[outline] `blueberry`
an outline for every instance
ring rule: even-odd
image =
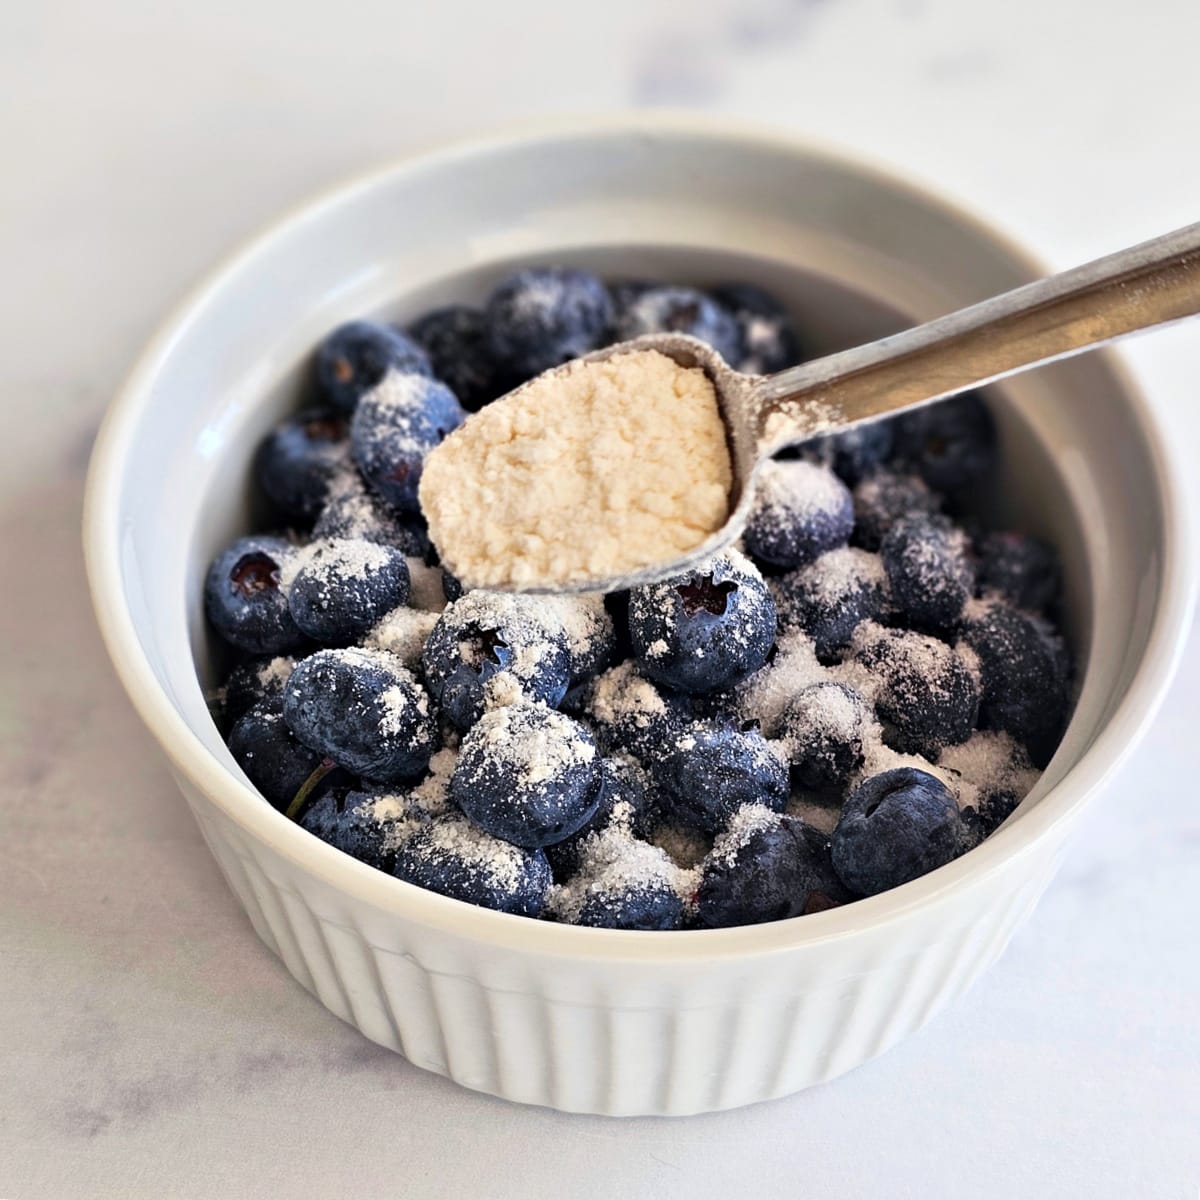
[[[775,640],[777,608],[760,574],[746,558],[734,550],[716,556],[690,572],[662,582],[632,589],[629,602],[629,630],[635,657],[644,674],[665,686],[688,692],[710,692],[732,685],[763,665]]]
[[[964,742],[974,730],[979,709],[979,688],[963,657],[943,641],[911,631],[885,628],[865,623],[855,634],[852,643],[854,661],[874,676],[876,688],[874,699],[876,710],[884,725],[884,737],[888,744],[903,753],[920,754],[933,760],[944,746]]]
[[[462,817],[453,816],[440,819],[405,842],[396,853],[393,871],[398,878],[440,894],[475,905],[527,917],[537,917],[543,909],[551,882],[550,867],[542,850],[523,849],[488,834]]]
[[[616,651],[616,634],[613,620],[599,595],[538,595],[537,603],[557,615],[566,633],[570,666],[571,688],[578,688],[590,681],[612,661]]]
[[[812,684],[800,690],[787,705],[782,722],[782,739],[787,748],[794,778],[804,788],[819,790],[843,788],[850,775],[864,762],[864,736],[869,726],[870,714],[866,703],[858,692],[843,684],[831,681]]]
[[[459,304],[452,304],[428,313],[410,327],[408,333],[427,353],[435,376],[450,388],[466,411],[474,412],[508,390],[494,361],[488,341],[486,320],[481,310]]]
[[[660,689],[643,675],[634,662],[627,660],[601,674],[593,683],[585,709],[596,730],[597,737],[606,752],[625,752],[644,763],[660,755],[669,742],[681,733],[689,719],[687,703],[683,698]]]
[[[1069,661],[1062,643],[1044,622],[998,602],[987,605],[983,613],[968,620],[962,637],[978,657],[982,686],[980,727],[1003,730],[1025,746],[1034,765],[1044,769],[1059,744],[1069,709]]]
[[[971,820],[976,827],[975,844],[983,840],[997,830],[1018,807],[1022,797],[1009,789],[987,791],[974,808],[962,811],[964,821],[968,820],[968,813],[974,814]]]
[[[323,841],[367,864],[390,872],[394,859],[393,823],[377,811],[381,797],[377,793],[332,790],[326,793],[307,806],[300,816],[298,824]]]
[[[425,680],[444,714],[459,730],[466,730],[478,720],[484,709],[486,687],[493,678],[506,673],[516,684],[525,698],[557,706],[566,693],[571,677],[571,656],[568,636],[555,610],[535,597],[517,594],[471,591],[449,605],[436,622],[426,642],[422,657]]]
[[[660,282],[641,279],[633,279],[608,284],[613,308],[613,328],[610,335],[612,341],[619,341],[620,337],[616,331],[626,311],[647,292],[665,286]]]
[[[763,374],[773,373],[795,365],[802,360],[800,341],[786,309],[778,299],[763,289],[751,284],[725,284],[712,289],[712,296],[734,316],[741,333],[743,355],[737,365],[743,372]]]
[[[464,589],[457,577],[443,567],[442,572],[442,588],[444,597],[447,603],[452,603],[464,595]]]
[[[759,471],[754,505],[744,532],[745,548],[754,559],[779,567],[796,568],[847,542],[854,526],[854,509],[851,493],[833,472],[822,466],[801,460],[770,460]]]
[[[868,550],[877,551],[891,526],[901,518],[919,513],[934,513],[940,508],[940,498],[929,489],[919,476],[898,474],[888,470],[881,470],[856,485],[853,495],[856,520],[853,542]]]
[[[331,480],[327,498],[313,529],[313,539],[361,539],[378,544],[392,546],[409,556],[423,558],[431,550],[428,535],[420,515],[408,513],[402,516],[369,490],[356,469],[351,467]]]
[[[574,918],[574,924],[597,928],[654,931],[678,929],[682,922],[684,907],[681,897],[671,887],[660,884],[638,884],[634,883],[607,890],[597,889],[587,894]]]
[[[611,318],[613,305],[605,284],[591,272],[563,267],[549,267],[524,270],[503,281],[490,296],[485,311],[490,351],[498,362],[512,375],[526,380],[544,371],[581,356],[603,343]]]
[[[958,491],[976,482],[991,469],[997,458],[997,441],[994,423],[982,398],[976,393],[969,393],[942,402],[925,406],[896,418],[895,451],[897,457],[908,464],[933,489],[945,492]]]
[[[763,735],[753,728],[744,732],[714,724],[695,724],[651,769],[660,790],[664,817],[713,834],[729,823],[734,813],[745,804],[760,804],[773,811],[782,811],[789,798],[788,770]]]
[[[679,872],[664,851],[641,840],[622,827],[612,826],[602,832],[589,834],[583,844],[577,873],[551,895],[551,911],[561,920],[580,925],[612,929],[664,930],[678,928],[684,916],[684,902],[678,890]]]
[[[818,461],[827,463],[848,486],[855,487],[884,464],[892,453],[894,441],[894,420],[879,420],[858,425],[840,433],[828,435],[806,443],[804,449]]]
[[[849,641],[861,622],[879,620],[889,608],[887,578],[879,556],[858,548],[845,547],[831,551],[810,564],[773,580],[780,630],[800,629],[811,638],[819,658],[826,662]]]
[[[263,439],[256,454],[254,467],[259,486],[284,516],[297,521],[310,522],[316,517],[325,501],[330,483],[348,461],[347,422],[342,414],[332,410],[317,408],[307,410],[283,422]]]
[[[361,398],[351,423],[351,444],[354,460],[366,480],[387,503],[406,512],[419,512],[418,491],[425,456],[465,419],[465,414],[454,395],[444,384],[425,376],[392,374]]]
[[[741,331],[734,316],[714,299],[693,288],[677,286],[665,286],[648,289],[627,306],[620,316],[616,328],[619,340],[626,341],[649,334],[669,332],[693,336],[715,349],[727,363],[736,364],[742,360],[743,345]]]
[[[600,796],[594,815],[573,834],[545,848],[556,879],[565,879],[579,868],[581,847],[587,838],[606,829],[615,816],[634,833],[643,833],[654,819],[649,778],[645,770],[631,757],[621,753],[600,759]]]
[[[956,800],[940,780],[926,772],[911,768],[899,768],[881,773],[865,781],[847,801],[832,837],[833,864],[841,880],[852,893],[868,897],[911,881],[955,859],[968,845]]]
[[[527,848],[540,848],[564,839],[582,827],[594,815],[601,796],[601,768],[595,742],[587,727],[542,705],[524,702],[488,710],[463,738],[458,760],[450,782],[450,795],[472,821],[494,836]]]
[[[410,589],[409,568],[405,557],[398,549],[360,539],[350,540],[331,540],[315,543],[300,556],[301,564],[288,589],[288,604],[297,626],[310,638],[327,645],[345,645],[360,639],[388,613],[407,602]]]
[[[1016,607],[1033,611],[1046,611],[1058,602],[1061,585],[1061,568],[1057,553],[1052,547],[1038,538],[1014,532],[995,532],[986,535],[979,542],[978,588],[981,594],[997,594]]]
[[[828,907],[824,872],[802,821],[751,805],[738,812],[724,833],[718,838],[704,865],[697,897],[696,922],[703,927],[718,928],[764,923],[800,916],[814,908]]]
[[[424,350],[404,334],[389,326],[358,319],[338,327],[324,340],[317,353],[317,373],[320,384],[329,401],[346,413],[353,412],[362,396],[379,384],[389,372],[429,375],[431,368]]]
[[[298,647],[303,641],[303,636],[291,616],[281,577],[297,550],[283,538],[264,536],[240,538],[214,560],[208,571],[205,586],[205,605],[208,618],[222,638],[240,649],[255,655],[276,655]]]
[[[267,698],[256,704],[238,719],[231,729],[227,743],[232,756],[253,784],[274,807],[282,811],[286,810],[303,784],[322,762],[323,756],[295,739],[283,719],[281,699]]]
[[[880,553],[887,574],[894,606],[904,622],[918,628],[939,631],[950,629],[958,622],[974,588],[974,571],[968,555],[969,545],[966,535],[947,518],[939,514],[918,514],[896,521],[884,537]]]
[[[286,722],[296,737],[311,748],[365,779],[384,782],[410,778],[424,770],[436,746],[437,728],[432,703],[417,679],[393,656],[381,651],[352,648],[319,651],[302,661],[292,673],[284,689],[283,705]]]
[[[231,727],[247,712],[261,701],[281,698],[283,687],[296,661],[290,655],[252,659],[238,664],[230,671],[221,688],[221,715],[226,726]]]

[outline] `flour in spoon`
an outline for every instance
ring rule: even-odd
[[[557,587],[590,579],[617,576],[690,553],[727,520],[733,472],[714,386],[701,369],[683,367],[661,352],[639,349],[599,362],[579,362],[537,379],[475,414],[426,459],[420,487],[421,504],[443,563],[468,586],[510,589]]]

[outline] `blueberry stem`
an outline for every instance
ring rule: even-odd
[[[337,764],[331,759],[326,756],[306,779],[296,792],[287,809],[285,815],[292,820],[297,820],[314,790],[324,778],[337,768]]]

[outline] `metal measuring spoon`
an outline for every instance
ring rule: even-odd
[[[730,447],[733,476],[729,515],[724,525],[687,554],[621,575],[590,578],[528,591],[609,592],[650,583],[691,570],[738,539],[752,510],[757,475],[761,465],[785,447],[909,410],[1152,327],[1200,313],[1200,224],[1196,224],[1000,295],[891,336],[765,377],[735,371],[709,346],[683,334],[653,334],[596,351],[581,361],[600,361],[637,350],[657,350],[684,366],[702,369],[714,386]],[[538,378],[565,372],[569,363]]]

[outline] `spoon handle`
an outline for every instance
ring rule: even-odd
[[[754,385],[751,401],[758,410],[758,453],[760,457],[817,434],[945,397],[1143,330],[1200,313],[1200,224],[1193,225],[1008,292],[883,339],[769,376]]]

